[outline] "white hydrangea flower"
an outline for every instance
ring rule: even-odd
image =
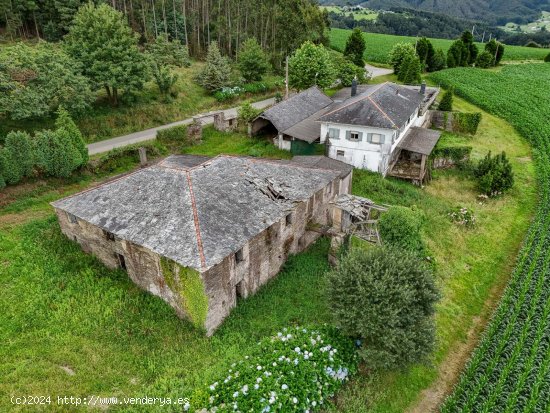
[[[298,403],[298,399],[295,397],[293,397],[292,400],[294,404],[297,404]]]
[[[288,389],[288,386],[285,384],[284,384],[280,387],[284,390]]]

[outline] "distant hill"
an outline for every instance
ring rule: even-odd
[[[369,8],[387,10],[393,7],[405,7],[433,12],[442,13],[453,16],[467,19],[482,20],[488,23],[501,25],[509,22],[524,23],[536,20],[540,15],[541,11],[550,11],[550,0],[366,0],[321,0],[320,3],[326,5],[332,4],[341,5],[362,5]]]

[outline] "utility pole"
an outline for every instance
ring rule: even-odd
[[[289,58],[287,54],[286,58],[285,69],[285,100],[287,100],[289,96]]]

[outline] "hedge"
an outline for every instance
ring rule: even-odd
[[[187,136],[187,125],[179,125],[168,128],[158,130],[156,136],[158,141],[165,143],[181,143],[185,144]]]
[[[464,133],[472,135],[476,134],[480,123],[482,118],[482,113],[471,113],[453,112],[453,118],[452,122],[453,126],[453,130],[460,133]]]
[[[164,155],[168,152],[167,148],[159,142],[150,141],[113,149],[97,158],[90,160],[86,168],[92,173],[107,173],[115,171],[128,163],[136,163],[140,161],[138,149],[142,147],[146,148],[148,157],[156,157]]]

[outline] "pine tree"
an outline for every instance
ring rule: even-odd
[[[438,108],[441,111],[452,111],[453,109],[453,98],[454,92],[452,88],[449,88],[445,93],[443,96]]]
[[[425,37],[421,37],[423,38],[419,39],[416,45],[416,52],[420,60],[423,70],[429,70],[429,66],[431,65],[434,58],[435,52],[432,43]]]
[[[439,71],[445,69],[446,65],[446,58],[445,53],[442,49],[438,49],[435,53],[433,58],[429,63],[428,67],[428,71],[431,72]]]
[[[0,173],[5,181],[6,184],[12,185],[16,184],[21,180],[22,176],[21,169],[18,165],[11,152],[6,148],[0,148],[0,163],[1,169]]]
[[[64,107],[60,107],[57,113],[57,119],[55,124],[57,129],[62,129],[66,131],[70,137],[72,144],[79,153],[80,155],[81,162],[80,166],[87,164],[89,157],[88,150],[81,132],[73,120],[70,115]]]
[[[216,42],[212,42],[209,47],[205,66],[197,76],[196,81],[203,87],[209,91],[213,92],[229,85],[231,74],[231,67],[228,59],[222,55]]]
[[[359,28],[355,28],[347,39],[345,47],[343,54],[346,57],[356,65],[362,68],[364,67],[364,62],[363,58],[366,47],[366,43],[362,32]]]
[[[474,42],[474,38],[472,32],[466,30],[461,36],[461,40],[465,46],[465,50],[466,52],[464,58],[467,63],[467,65],[471,66],[475,63],[479,53],[478,49]]]
[[[259,81],[266,74],[270,67],[267,57],[255,38],[248,38],[242,45],[238,59],[238,67],[243,77],[247,82],[254,81]]]
[[[489,52],[493,57],[493,66],[497,66],[500,62],[504,54],[505,48],[503,44],[499,42],[494,39],[493,38],[490,42],[486,43],[485,47],[485,51]]]

